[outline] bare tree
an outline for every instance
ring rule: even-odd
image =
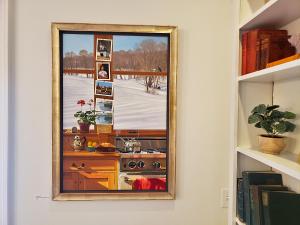
[[[167,57],[168,53],[167,44],[162,42],[158,43],[151,39],[146,39],[136,46],[134,50],[130,50],[126,51],[122,50],[121,51],[113,52],[113,56],[114,60],[113,69],[116,70],[139,71],[158,72],[167,71]],[[144,82],[143,82],[145,86],[148,93],[153,89],[160,89],[161,76],[144,76],[143,78]],[[131,78],[139,79],[138,76],[132,76]],[[123,75],[119,77],[123,80]]]
[[[79,52],[79,56],[80,56],[83,68],[87,68],[88,66],[88,51],[86,50],[82,50]]]
[[[167,46],[164,42],[158,43],[150,39],[147,39],[143,41],[133,50],[124,51],[124,50],[113,52],[113,56],[114,60],[113,69],[116,70],[140,71],[152,71],[157,69],[158,67],[161,68],[161,71],[167,71]]]
[[[79,55],[78,55],[74,52],[73,51],[65,53],[65,55],[63,59],[63,68],[66,69],[93,69],[94,67],[94,62],[93,53],[88,53],[88,51],[83,49],[84,50],[80,50]]]

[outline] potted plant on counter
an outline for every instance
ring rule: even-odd
[[[94,109],[92,109],[93,102],[92,98],[91,100],[89,100],[87,104],[89,105],[90,109],[85,111],[84,112],[83,107],[85,104],[85,100],[80,100],[76,103],[81,106],[81,110],[76,112],[74,115],[75,119],[76,118],[80,128],[80,132],[83,133],[88,133],[91,124],[95,125],[96,124],[95,119],[96,121],[96,114]]]
[[[255,124],[254,126],[257,128],[262,128],[268,133],[259,135],[259,144],[260,148],[263,152],[276,155],[280,153],[286,146],[285,141],[285,137],[280,135],[287,132],[293,132],[296,126],[296,125],[287,120],[295,119],[296,114],[288,111],[283,112],[278,110],[279,105],[270,105],[261,104],[253,108],[252,112],[251,110],[251,114],[248,119],[248,124]]]

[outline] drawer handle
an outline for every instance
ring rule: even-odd
[[[81,166],[78,166],[74,163],[73,162],[71,167],[73,167],[79,170],[82,169],[86,168],[85,167],[85,164],[83,163],[82,162]]]

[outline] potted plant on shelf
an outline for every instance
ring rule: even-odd
[[[254,126],[257,128],[262,128],[268,133],[266,134],[259,135],[259,144],[260,148],[263,152],[276,155],[280,153],[286,146],[285,141],[285,137],[280,135],[286,132],[293,132],[296,126],[296,125],[287,120],[295,119],[296,114],[288,111],[283,112],[278,110],[279,105],[270,105],[260,104],[255,107],[251,112],[251,114],[248,119],[248,124],[255,124]]]
[[[80,128],[80,132],[83,133],[88,133],[91,124],[95,125],[96,124],[95,119],[96,121],[96,114],[94,109],[92,109],[93,101],[94,100],[90,99],[87,104],[89,105],[90,109],[85,111],[84,112],[83,107],[85,104],[85,100],[80,100],[76,103],[81,106],[81,110],[76,112],[74,115],[75,119],[76,118]]]

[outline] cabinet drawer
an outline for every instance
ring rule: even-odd
[[[79,190],[91,190],[89,191],[98,190],[116,190],[117,188],[115,185],[115,173],[113,172],[95,172],[89,173],[82,171],[80,172],[79,173],[79,181],[80,179],[79,186]]]
[[[109,171],[113,171],[117,169],[116,167],[117,161],[115,160],[104,160],[94,159],[96,160],[90,159],[65,159],[64,162],[63,167],[64,165],[64,171]]]
[[[64,172],[63,175],[63,187],[64,191],[78,190],[79,186],[79,177],[78,172]]]

